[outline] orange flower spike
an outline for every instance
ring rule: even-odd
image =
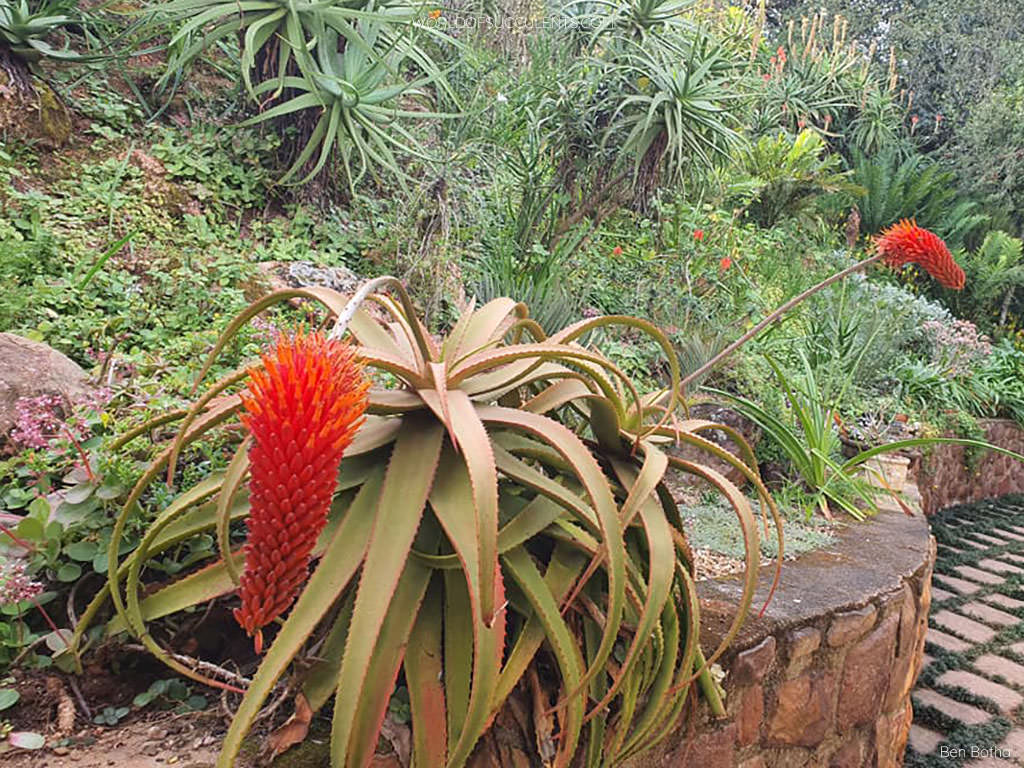
[[[247,391],[241,395],[245,411],[241,419],[254,438],[250,451],[250,512],[245,565],[240,584],[241,607],[233,611],[237,621],[254,639],[258,654],[262,649],[262,628],[277,618],[292,604],[307,576],[312,549],[326,522],[342,457],[363,421],[369,384],[351,346],[324,338],[321,334],[298,334],[292,338],[281,336],[272,352],[263,356],[263,367],[251,371]]]
[[[909,263],[918,264],[943,286],[955,290],[962,290],[965,284],[966,274],[956,262],[944,241],[932,232],[919,226],[912,220],[903,220],[884,231],[875,238],[875,244],[885,263],[891,267],[899,267]]]

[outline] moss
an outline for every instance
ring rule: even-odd
[[[17,140],[38,142],[52,148],[63,146],[71,136],[72,128],[71,116],[64,104],[50,86],[38,78],[30,76],[31,88],[27,90],[12,84],[9,74],[0,67],[0,130]]]
[[[39,100],[38,109],[38,119],[44,138],[57,148],[67,142],[70,137],[72,129],[71,117],[66,107],[49,85],[36,79],[34,83]]]

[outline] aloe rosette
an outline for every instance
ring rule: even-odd
[[[441,341],[429,335],[397,280],[381,278],[355,298],[318,288],[280,291],[251,306],[230,324],[206,366],[240,327],[275,304],[297,298],[312,300],[338,319],[334,339],[345,333],[372,386],[366,394],[366,416],[341,460],[329,513],[310,554],[316,563],[291,608],[264,630],[266,648],[223,743],[219,766],[230,767],[262,706],[290,666],[301,676],[303,701],[315,713],[333,697],[331,760],[337,768],[369,764],[397,681],[409,690],[414,765],[462,767],[503,707],[532,712],[539,760],[554,765],[612,766],[644,751],[677,726],[695,681],[716,711],[723,707],[709,669],[734,636],[750,606],[758,578],[759,525],[747,498],[719,470],[672,455],[673,444],[698,446],[743,474],[778,525],[776,510],[757,473],[754,456],[740,436],[723,426],[688,418],[678,402],[679,372],[674,351],[663,334],[644,320],[620,316],[590,318],[547,335],[522,305],[505,298],[467,309]],[[159,618],[244,588],[253,548],[232,547],[232,525],[257,514],[256,463],[250,441],[261,436],[248,415],[252,435],[244,439],[227,471],[183,492],[153,520],[139,546],[121,561],[111,546],[108,584],[83,614],[73,639],[76,658],[99,631],[86,632],[108,600],[115,609],[102,635],[131,634],[178,672],[220,687],[236,687],[159,645],[146,627]],[[746,545],[746,572],[737,615],[721,646],[706,654],[698,647],[699,612],[691,557],[680,514],[665,479],[675,471],[699,477],[720,492],[735,511]],[[245,369],[213,383],[188,412],[163,417],[180,421],[179,434],[141,478],[116,525],[115,543],[148,484],[173,468],[182,449],[242,412],[247,395],[234,393],[250,375]],[[581,341],[589,332],[618,325],[650,335],[664,349],[671,379],[664,391],[642,396],[614,363]],[[149,558],[192,536],[214,530],[223,558],[145,596],[140,589],[141,572]],[[721,429],[742,449],[739,459],[707,438]],[[124,444],[146,433],[146,426],[121,438]],[[368,292],[373,314],[359,305]]]

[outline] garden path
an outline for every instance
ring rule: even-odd
[[[937,543],[937,560],[932,585],[932,603],[923,670],[913,697],[915,715],[905,761],[910,768],[1011,768],[1024,765],[1024,526],[1024,495],[943,509],[930,520]]]

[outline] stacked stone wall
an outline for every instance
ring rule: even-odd
[[[1024,464],[1008,456],[991,452],[979,455],[973,448],[951,445],[936,445],[930,447],[912,462],[911,473],[916,478],[922,499],[922,507],[927,515],[950,506],[1024,492]],[[1015,422],[1007,420],[987,420],[981,422],[986,441],[1024,455],[1024,430]]]
[[[716,720],[703,705],[696,716],[682,720],[678,731],[657,749],[631,762],[631,768],[761,768],[901,766],[913,715],[910,694],[921,668],[928,617],[935,546],[923,517],[910,518],[900,513],[885,513],[873,522],[850,525],[835,552],[813,554],[784,565],[781,585],[763,616],[755,616],[768,587],[755,598],[755,613],[732,650],[722,660],[727,717]],[[730,620],[728,606],[740,587],[736,581],[718,580],[702,584],[703,644],[710,653]]]

